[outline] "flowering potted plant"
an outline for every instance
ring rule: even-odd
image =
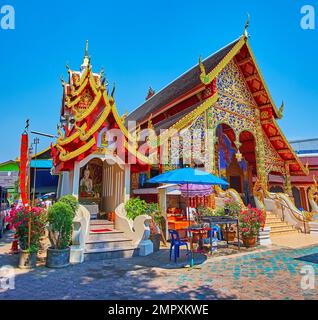
[[[29,208],[28,206],[14,206],[10,211],[10,217],[9,219],[11,224],[15,230],[18,237],[18,242],[20,247],[19,268],[34,268],[36,265],[37,252],[38,252],[40,244],[40,238],[45,234],[46,220],[46,210],[41,207],[33,207]],[[29,233],[29,225],[31,225],[31,229]],[[29,224],[30,219],[31,219],[31,223]],[[30,239],[28,238],[30,233]]]
[[[239,225],[244,245],[247,247],[255,246],[258,233],[261,228],[261,226],[264,222],[264,218],[261,210],[257,209],[258,208],[253,208],[249,205],[246,209],[241,211],[241,213],[239,221],[240,221]]]

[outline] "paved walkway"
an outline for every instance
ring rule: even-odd
[[[299,249],[279,248],[274,246],[269,249],[259,249],[252,252],[243,252],[235,255],[206,257],[201,255],[196,255],[196,261],[200,265],[190,270],[183,267],[186,263],[184,252],[180,261],[177,265],[169,262],[167,249],[163,249],[149,257],[137,257],[130,259],[123,259],[89,262],[79,265],[74,265],[64,269],[49,269],[43,266],[28,271],[15,268],[15,289],[0,293],[0,299],[257,299],[318,299],[318,289],[301,290],[301,268],[305,265],[311,266],[318,276],[318,246]],[[19,257],[7,255],[10,244],[0,240],[0,266],[7,264],[16,266]]]

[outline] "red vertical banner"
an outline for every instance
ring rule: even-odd
[[[23,205],[29,204],[28,203],[27,186],[27,171],[28,151],[28,135],[29,134],[23,133],[21,137],[20,159],[20,190],[21,198]]]

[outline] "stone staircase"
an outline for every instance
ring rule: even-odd
[[[277,236],[294,234],[298,234],[298,230],[295,229],[295,227],[289,224],[285,221],[282,221],[277,215],[272,212],[268,211],[267,214],[265,227],[270,227],[271,229],[270,234],[271,238],[273,236]]]
[[[113,223],[107,220],[99,219],[94,219],[90,221],[89,233],[88,238],[86,242],[85,249],[85,261],[99,260],[117,258],[129,258],[138,255],[139,249],[132,244],[132,240],[125,237],[123,232],[115,229]]]

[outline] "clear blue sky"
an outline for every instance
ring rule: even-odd
[[[19,156],[19,141],[26,117],[31,118],[31,129],[55,134],[59,115],[62,91],[60,75],[67,79],[66,62],[73,69],[78,69],[82,61],[86,39],[89,39],[90,53],[94,70],[99,71],[103,65],[110,84],[116,80],[117,86],[115,96],[120,113],[132,110],[143,102],[150,84],[157,91],[198,62],[199,55],[205,57],[233,40],[242,34],[248,11],[251,16],[250,31],[252,48],[275,102],[279,106],[283,98],[285,102],[285,117],[279,122],[288,139],[318,137],[318,65],[317,61],[318,47],[318,30],[304,30],[300,28],[300,7],[307,4],[314,4],[318,13],[318,3],[314,0],[306,0],[258,1],[253,0],[237,1],[213,1],[209,0],[195,1],[176,0],[138,1],[80,1],[0,0],[0,5],[12,4],[16,11],[16,30],[0,30],[0,59],[1,63],[0,92],[1,123],[0,130],[0,162]],[[48,147],[49,141],[41,137],[41,147]]]

